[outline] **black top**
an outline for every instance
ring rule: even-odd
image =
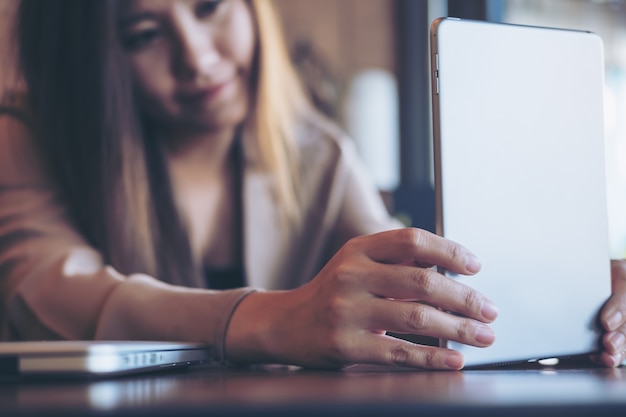
[[[205,265],[204,270],[205,283],[207,288],[218,290],[224,290],[244,287],[246,282],[244,269],[243,265],[236,265],[225,267],[214,267],[209,265]],[[243,187],[242,182],[242,173],[243,163],[242,158],[241,135],[238,131],[231,152],[231,158],[233,159],[234,179],[234,194],[236,215],[239,219],[238,226],[233,232],[238,236],[238,242],[241,250],[243,239],[242,227],[241,227],[243,215],[242,212],[242,191]],[[241,259],[244,258],[242,253]]]
[[[222,290],[238,288],[245,286],[244,272],[242,267],[220,268],[205,267],[205,281],[208,289]]]

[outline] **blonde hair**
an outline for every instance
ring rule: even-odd
[[[191,286],[204,286],[202,274],[192,257],[189,239],[175,203],[163,150],[157,141],[147,140],[153,137],[152,126],[143,124],[132,94],[132,82],[117,43],[117,9],[121,1],[49,2],[37,0],[21,0],[17,17],[16,36],[20,69],[27,85],[28,102],[32,109],[34,137],[52,177],[56,181],[73,222],[86,239],[102,253],[105,261],[124,273],[143,272],[172,283]],[[256,23],[257,41],[252,104],[245,128],[249,135],[253,156],[244,162],[269,173],[274,180],[274,194],[286,222],[297,221],[301,215],[297,194],[297,169],[299,158],[293,138],[298,122],[310,108],[286,48],[275,8],[271,0],[246,0]]]
[[[261,165],[274,175],[276,197],[281,204],[287,221],[298,221],[301,215],[301,210],[298,203],[296,191],[298,185],[296,172],[300,157],[293,140],[297,123],[303,114],[311,110],[299,78],[290,60],[276,9],[271,0],[251,0],[252,11],[256,15],[258,39],[257,64],[258,74],[254,107],[251,112],[250,126],[254,136]]]

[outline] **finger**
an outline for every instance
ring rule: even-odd
[[[626,325],[626,318],[623,311],[626,309],[626,291],[624,292],[614,292],[602,309],[600,316],[600,321],[603,328],[609,332],[614,331]]]
[[[405,334],[415,334],[449,340],[483,348],[490,345],[495,341],[495,334],[490,327],[474,320],[456,316],[442,311],[428,305],[403,301],[393,301],[382,299],[378,299],[373,301],[370,307],[372,312],[370,325],[372,330],[383,330]]]
[[[616,297],[611,297],[603,309],[600,318],[601,324],[605,330],[609,332],[614,331],[622,326],[626,325],[626,321],[623,313],[622,312],[622,308],[623,302],[616,300]]]
[[[436,265],[457,273],[472,275],[480,271],[480,263],[476,256],[466,248],[461,245],[421,229],[413,228],[404,228],[362,237],[358,242],[362,242],[364,253],[373,260],[383,263],[408,264],[421,266],[426,265]]]
[[[626,358],[624,352],[613,355],[606,352],[602,352],[601,354],[591,356],[591,360],[596,364],[608,367],[619,367]]]
[[[400,265],[391,265],[373,264],[369,270],[369,274],[363,277],[369,290],[372,294],[380,297],[407,300],[419,301],[484,322],[490,322],[496,319],[498,310],[494,303],[475,289],[444,276],[433,270]]]
[[[606,333],[603,337],[602,341],[605,349],[607,353],[611,355],[615,355],[622,352],[626,350],[626,334],[625,336],[626,329],[620,327],[620,330],[615,331]]]
[[[601,313],[600,320],[603,327],[609,332],[614,331],[621,327],[626,326],[626,261],[614,261],[611,262],[612,295],[603,308]]]
[[[626,260],[611,260],[611,270],[612,286],[613,292],[626,293]]]
[[[461,370],[464,364],[462,355],[458,352],[444,348],[414,344],[410,342],[389,336],[374,334],[365,334],[359,338],[353,339],[352,362],[382,365],[393,365],[428,369],[449,370]]]

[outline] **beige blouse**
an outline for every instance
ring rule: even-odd
[[[216,360],[223,359],[223,342],[229,319],[240,300],[254,288],[270,290],[295,288],[312,279],[337,249],[351,237],[401,226],[387,212],[375,188],[358,160],[352,141],[331,124],[318,118],[301,130],[297,142],[302,155],[300,197],[305,209],[302,224],[289,228],[279,223],[278,211],[271,192],[271,178],[263,172],[246,167],[243,174],[244,263],[248,288],[220,291],[173,286],[143,274],[121,275],[113,267],[104,264],[98,252],[92,248],[72,225],[62,201],[43,173],[27,129],[15,119],[2,115],[0,122],[0,340],[104,339],[146,339],[208,342],[214,347]]]

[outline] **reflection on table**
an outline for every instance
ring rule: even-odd
[[[314,414],[335,415],[376,415],[392,412],[423,413],[427,415],[491,415],[514,414],[552,415],[556,412],[578,415],[593,413],[599,415],[626,415],[626,369],[580,368],[552,368],[477,370],[458,372],[414,371],[367,366],[357,366],[341,371],[316,371],[285,367],[268,367],[249,369],[223,369],[199,367],[184,371],[158,373],[91,381],[59,380],[4,381],[0,383],[0,408],[3,415],[85,415],[107,413],[115,415],[244,415],[310,415]]]

